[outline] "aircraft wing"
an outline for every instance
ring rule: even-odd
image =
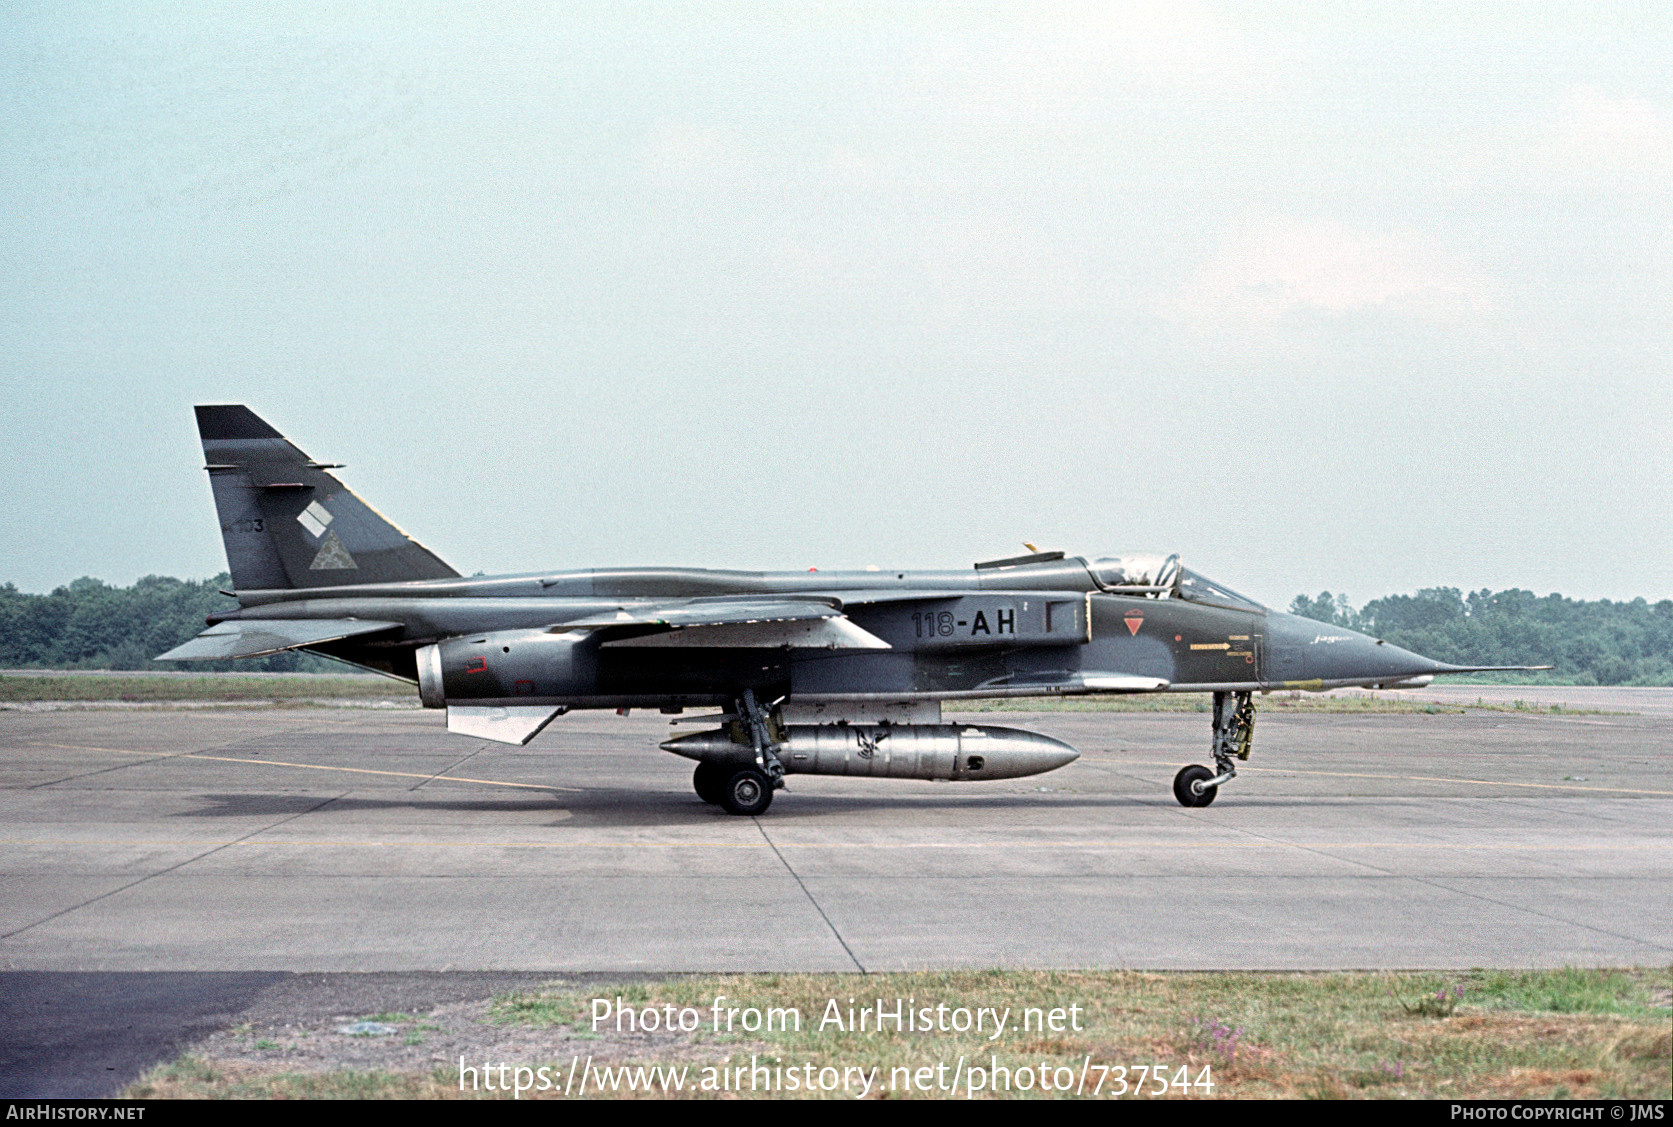
[[[629,636],[604,638],[599,645],[609,648],[749,648],[888,649],[890,645],[850,621],[833,599],[811,597],[693,600],[663,604],[633,605],[563,624],[555,629],[605,630],[622,627],[652,627],[651,632],[635,632]]]
[[[286,650],[400,627],[397,622],[350,619],[326,620],[315,619],[303,620],[245,619],[225,621],[212,627],[153,660],[194,661],[231,659],[266,655]]]

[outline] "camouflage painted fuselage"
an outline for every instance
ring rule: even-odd
[[[416,649],[447,642],[444,672],[448,698],[607,707],[726,703],[747,685],[765,696],[808,700],[931,699],[1148,691],[1262,690],[1393,683],[1443,671],[1448,667],[1347,630],[1259,608],[1100,591],[1083,561],[1068,557],[957,571],[821,573],[761,573],[688,569],[615,570],[240,593],[244,607],[225,620],[355,619],[399,624],[380,633],[313,645],[312,649],[416,681]],[[761,595],[824,600],[888,649],[711,646],[634,644],[671,633],[653,623],[562,628],[619,614],[645,618],[673,605]],[[1095,686],[1111,675],[1134,678],[1132,685]]]
[[[244,406],[199,406],[199,426],[239,610],[211,618],[210,629],[162,657],[198,661],[305,648],[418,682],[426,705],[612,707],[726,704],[747,690],[766,700],[924,702],[953,698],[1165,691],[1230,691],[1391,684],[1455,669],[1353,632],[1274,612],[1180,566],[1177,557],[1101,557],[1091,561],[1045,552],[948,571],[758,572],[649,567],[467,579],[377,513],[331,474]]]

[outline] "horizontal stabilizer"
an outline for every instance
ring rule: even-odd
[[[528,743],[554,718],[565,709],[549,706],[481,706],[448,704],[447,709],[447,726],[450,733],[520,746]]]
[[[396,628],[400,623],[351,619],[327,620],[265,620],[231,620],[213,626],[192,639],[154,659],[161,661],[195,661],[232,659],[260,656],[283,651]]]

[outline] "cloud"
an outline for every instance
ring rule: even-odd
[[[1337,316],[1368,310],[1386,309],[1428,317],[1451,317],[1491,306],[1485,282],[1465,263],[1429,239],[1406,233],[1373,233],[1356,230],[1338,222],[1282,220],[1260,224],[1231,235],[1184,289],[1166,303],[1168,313],[1185,320],[1273,322],[1299,315]]]

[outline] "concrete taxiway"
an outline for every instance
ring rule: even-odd
[[[447,736],[437,713],[298,709],[0,713],[0,968],[9,971],[518,971],[875,970],[977,966],[1188,968],[1375,968],[1667,964],[1673,952],[1673,771],[1663,715],[1261,714],[1250,767],[1207,809],[1183,810],[1168,791],[1175,770],[1206,758],[1207,716],[1153,713],[948,714],[950,719],[1040,730],[1082,749],[1083,758],[1058,772],[1008,783],[948,784],[795,777],[765,817],[741,820],[702,804],[690,790],[690,763],[657,750],[667,717],[563,716],[525,750]]]

